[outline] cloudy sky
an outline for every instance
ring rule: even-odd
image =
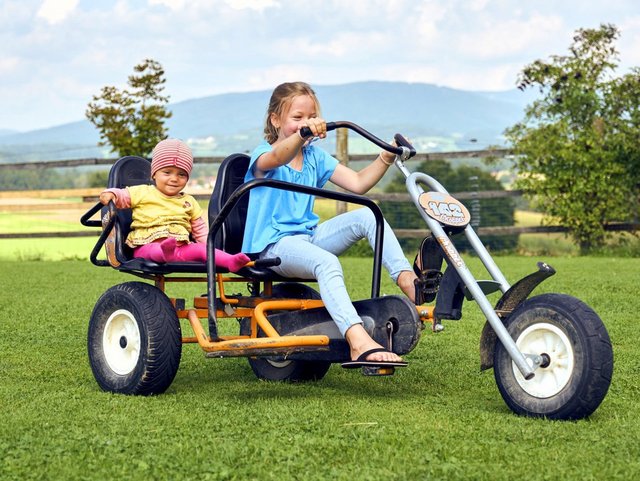
[[[86,105],[106,84],[123,88],[134,66],[147,57],[159,61],[166,71],[166,92],[173,102],[221,93],[271,89],[281,81],[304,80],[316,85],[338,84],[364,80],[389,80],[430,83],[468,90],[507,90],[515,87],[518,73],[527,64],[554,54],[565,54],[576,28],[596,28],[602,23],[613,23],[622,31],[618,44],[622,74],[640,63],[640,5],[637,0],[325,0],[313,2],[302,0],[0,0],[0,128],[26,131],[84,119]]]

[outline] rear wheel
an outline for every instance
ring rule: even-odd
[[[88,337],[88,351],[90,364],[96,381],[103,390],[116,393],[144,395],[158,394],[166,391],[175,377],[180,362],[182,345],[180,325],[174,307],[162,291],[151,285],[139,282],[129,282],[112,287],[103,294],[94,307],[89,324]]]
[[[278,381],[298,382],[307,381],[317,381],[324,377],[331,366],[331,362],[317,361],[291,360],[280,357],[269,356],[271,357],[249,357],[248,361],[255,375],[260,379]],[[272,295],[275,298],[320,299],[319,293],[305,284],[295,283],[281,283],[273,286]],[[241,320],[241,335],[250,335],[250,321],[247,317]],[[258,335],[263,338],[263,332],[259,331]]]
[[[582,301],[569,296],[558,294],[545,294],[528,299],[515,309],[506,322],[507,328],[518,348],[524,355],[540,355],[543,361],[531,380],[526,381],[501,343],[497,343],[494,358],[494,375],[501,394],[508,406],[517,414],[554,419],[580,419],[588,416],[596,410],[604,398],[611,382],[613,367],[613,352],[607,331],[598,315]]]

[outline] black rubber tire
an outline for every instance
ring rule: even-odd
[[[260,379],[274,381],[296,382],[315,381],[321,380],[326,374],[331,366],[331,362],[282,359],[271,357],[266,358],[256,357],[249,357],[248,361],[255,375]],[[274,285],[271,293],[274,298],[320,299],[319,293],[305,284],[287,282]],[[250,330],[249,318],[241,319],[241,335],[250,335]],[[261,331],[257,334],[261,336]]]
[[[88,352],[91,368],[98,385],[105,391],[133,395],[151,395],[165,392],[175,377],[180,363],[182,344],[181,328],[175,309],[166,295],[159,289],[149,284],[138,282],[128,282],[111,287],[100,298],[92,311],[88,332]]]
[[[494,354],[494,374],[501,395],[511,410],[520,415],[561,420],[575,420],[587,417],[597,409],[606,395],[611,382],[613,370],[613,351],[607,330],[598,315],[587,305],[578,299],[563,294],[544,294],[524,301],[506,320],[507,329],[523,353],[542,355],[549,362],[536,370],[533,380],[525,381],[503,346],[498,341]]]

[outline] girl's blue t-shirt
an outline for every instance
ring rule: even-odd
[[[306,194],[267,187],[259,187],[250,191],[250,197],[242,247],[243,252],[256,253],[285,236],[299,234],[311,234],[320,219],[313,212],[314,196]],[[298,171],[286,165],[265,172],[265,178],[321,188],[329,180],[338,164],[338,160],[314,145],[303,147],[303,162],[302,170]],[[264,153],[271,151],[272,146],[264,140],[252,153],[249,168],[244,180],[248,182],[256,178],[253,169],[256,160]]]

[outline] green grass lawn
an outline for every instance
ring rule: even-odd
[[[445,321],[446,330],[438,335],[425,330],[417,348],[406,357],[410,365],[389,378],[370,378],[334,365],[323,380],[315,383],[289,384],[257,381],[245,359],[206,359],[197,345],[186,345],[176,379],[165,394],[149,398],[114,395],[100,391],[89,368],[86,351],[87,323],[97,298],[112,285],[136,278],[82,261],[41,262],[0,260],[0,481],[9,480],[313,480],[381,480],[465,479],[480,480],[569,480],[634,479],[640,475],[640,395],[637,323],[640,258],[556,258],[547,260],[559,271],[535,292],[565,292],[582,298],[601,315],[611,335],[615,358],[614,381],[601,407],[588,419],[576,422],[553,422],[514,416],[502,401],[491,372],[479,372],[478,341],[484,320],[476,304],[467,303],[461,321]],[[367,297],[370,262],[366,259],[344,258],[347,281],[354,299]],[[496,259],[512,282],[534,270],[536,259],[511,256]],[[202,284],[170,284],[170,294],[188,297],[204,292]],[[397,293],[397,289],[384,277],[382,292]],[[471,269],[481,272],[477,259],[469,259]],[[225,329],[236,329],[231,319]]]
[[[62,211],[64,210],[51,210],[47,211],[9,212],[0,212],[0,232],[5,233],[26,233],[49,232],[68,232],[79,231],[85,229],[80,223],[80,217],[82,212],[78,210]]]
[[[76,260],[82,260],[89,259],[90,252],[96,243],[98,237],[40,238],[0,239],[0,260],[43,261]]]

